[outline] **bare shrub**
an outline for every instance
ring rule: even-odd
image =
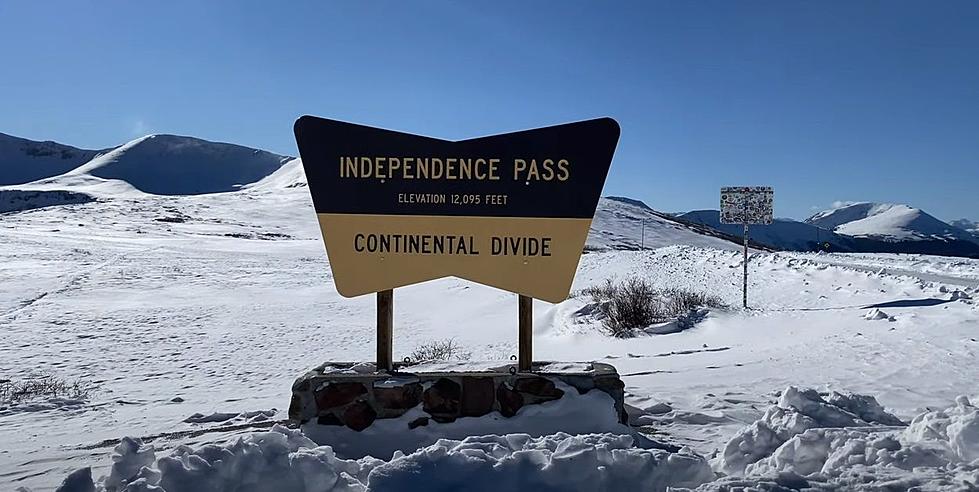
[[[408,363],[415,364],[423,362],[437,361],[460,360],[469,358],[472,353],[462,350],[453,338],[437,340],[420,345],[410,354]]]
[[[617,337],[629,337],[637,335],[641,330],[654,324],[675,320],[681,321],[687,327],[692,324],[691,320],[698,318],[690,313],[695,313],[702,308],[721,308],[726,307],[719,297],[704,293],[689,291],[677,288],[656,289],[646,280],[633,277],[618,283],[608,279],[602,284],[584,289],[580,293],[591,296],[602,319],[603,326],[610,335]]]
[[[719,297],[707,293],[690,291],[677,288],[669,288],[662,291],[663,297],[668,298],[669,302],[668,311],[677,315],[686,313],[701,308],[714,308],[718,309],[726,307],[726,306]]]
[[[0,404],[11,404],[43,398],[87,399],[90,393],[94,390],[94,386],[80,380],[70,380],[51,375],[39,375],[16,381],[8,379],[0,379]]]

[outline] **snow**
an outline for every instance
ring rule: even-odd
[[[712,462],[716,469],[738,479],[724,479],[706,486],[703,490],[712,490],[744,484],[772,483],[790,476],[810,487],[818,485],[831,489],[844,488],[850,490],[921,487],[925,490],[964,490],[979,483],[979,413],[967,397],[958,396],[953,407],[918,414],[908,426],[882,409],[875,399],[864,395],[846,395],[835,393],[826,399],[814,391],[788,387],[781,395],[777,404],[768,408],[763,417],[741,431],[728,443],[723,454]]]
[[[876,320],[884,320],[895,321],[894,317],[889,315],[885,312],[877,308],[872,308],[864,315],[864,319],[873,321]]]
[[[368,456],[356,459],[344,458],[332,446],[316,444],[306,433],[276,425],[268,432],[251,432],[195,448],[184,445],[157,459],[157,449],[135,438],[124,438],[114,449],[110,473],[93,481],[90,467],[71,472],[59,490],[149,491],[190,492],[217,490],[321,491],[522,490],[677,490],[696,487],[701,491],[748,487],[814,488],[820,490],[907,490],[965,490],[979,482],[979,411],[966,396],[958,396],[951,407],[919,413],[908,425],[883,409],[873,396],[833,392],[829,394],[789,386],[759,419],[739,431],[711,463],[687,448],[672,453],[628,429],[623,433],[569,433],[559,431],[538,436],[516,433],[469,435],[459,439],[439,439],[408,452],[396,451],[384,460]]]
[[[268,432],[248,433],[229,442],[193,448],[182,445],[167,456],[155,458],[155,449],[137,440],[126,439],[116,447],[110,474],[98,483],[100,491],[131,491],[200,492],[218,490],[239,490],[289,492],[320,491],[401,491],[464,490],[477,491],[520,490],[563,491],[570,490],[609,491],[626,489],[664,491],[669,487],[695,487],[714,477],[704,459],[688,452],[672,453],[657,449],[644,449],[629,435],[599,434],[572,435],[561,433],[536,438],[525,434],[474,436],[459,440],[443,439],[407,454],[401,453],[386,461],[369,458],[350,460],[339,458],[329,446],[318,446],[297,431],[276,425]],[[81,469],[65,481],[78,491],[94,486],[89,469]]]

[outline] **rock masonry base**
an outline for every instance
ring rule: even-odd
[[[346,426],[357,431],[367,429],[375,420],[397,418],[419,405],[428,416],[415,419],[408,423],[409,429],[428,424],[430,419],[444,424],[461,417],[479,417],[496,411],[505,417],[512,417],[523,407],[560,399],[565,392],[554,384],[561,382],[583,394],[593,390],[603,391],[611,396],[614,403],[609,411],[615,413],[620,422],[625,423],[627,418],[624,408],[624,384],[612,365],[597,362],[566,364],[535,361],[530,372],[517,372],[513,364],[487,364],[481,368],[477,365],[465,370],[449,370],[429,365],[414,366],[398,365],[390,372],[373,370],[373,366],[360,363],[328,362],[301,376],[294,382],[289,410],[289,420],[302,424],[312,421],[322,425]]]

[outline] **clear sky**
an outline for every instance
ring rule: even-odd
[[[665,212],[718,207],[719,186],[753,184],[776,186],[776,215],[801,218],[838,200],[907,202],[945,219],[979,216],[979,1],[777,1],[571,2],[353,1],[347,2],[2,0],[0,10],[0,132],[92,148],[114,146],[145,133],[171,133],[232,142],[296,156],[291,127],[296,116],[311,114],[454,140],[608,115],[618,120],[623,132],[604,193],[631,196]]]

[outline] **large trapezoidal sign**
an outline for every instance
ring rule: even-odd
[[[558,302],[567,297],[619,136],[619,127],[613,119],[605,118],[454,142],[303,115],[295,124],[295,135],[337,287],[342,295],[350,297],[448,276],[456,276],[535,298]]]

